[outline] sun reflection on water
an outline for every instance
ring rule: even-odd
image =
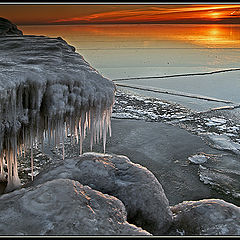
[[[106,46],[110,42],[118,41],[123,42],[123,41],[134,42],[142,42],[142,47],[146,46],[162,48],[161,41],[170,41],[169,44],[178,46],[178,42],[186,42],[201,47],[218,47],[231,48],[240,46],[240,25],[208,24],[112,24],[110,25],[76,25],[50,26],[38,26],[37,28],[34,26],[20,26],[24,33],[25,34],[47,35],[52,37],[61,36],[66,40],[70,42],[78,39],[79,42],[88,42],[92,45],[92,40],[106,42]]]

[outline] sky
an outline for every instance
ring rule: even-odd
[[[33,4],[0,4],[0,16],[8,19],[12,22],[18,25],[31,24],[86,24],[131,23],[217,23],[240,24],[240,4],[73,4],[60,4]]]

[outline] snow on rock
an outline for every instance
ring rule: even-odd
[[[193,201],[185,201],[179,204],[172,207],[171,208],[174,217],[174,221],[173,228],[179,232],[181,232],[185,235],[234,235],[240,235],[240,208],[232,204],[219,199],[203,199],[205,200]]]
[[[13,35],[23,35],[22,31],[17,28],[17,26],[8,20],[4,18],[0,17],[0,36]]]
[[[101,75],[86,62],[82,56],[75,52],[75,48],[69,45],[61,38],[51,38],[43,36],[36,36],[25,35],[21,36],[0,36],[0,131],[0,159],[1,179],[5,175],[3,165],[6,163],[8,167],[8,185],[6,190],[9,191],[21,185],[17,172],[17,154],[21,154],[26,148],[31,148],[34,142],[42,143],[44,139],[54,141],[56,145],[63,141],[66,135],[70,134],[75,137],[81,146],[87,131],[91,134],[91,147],[94,142],[98,142],[103,139],[104,151],[106,140],[107,131],[111,136],[111,131],[110,118],[114,101],[115,87],[114,83]]]
[[[0,223],[0,235],[72,235],[151,235],[151,234],[136,226],[128,223],[126,210],[122,202],[116,198],[92,189],[88,186],[84,186],[78,182],[68,179],[60,179],[51,181],[38,186],[19,190],[5,194],[0,197],[0,212],[1,216]]]
[[[161,185],[152,173],[144,167],[137,164],[132,163],[127,157],[119,155],[114,155],[91,153],[85,153],[77,159],[66,159],[60,163],[56,164],[37,175],[31,185],[34,186],[38,185],[50,180],[60,178],[69,178],[80,182],[85,185],[102,192],[116,197],[122,201],[126,207],[128,215],[128,221],[147,230],[150,233],[159,235],[167,231],[172,222],[172,213],[171,213],[168,200]]]
[[[209,119],[205,119],[208,121],[205,123],[205,125],[210,126],[216,126],[224,124],[226,124],[227,120],[221,118],[213,117]]]
[[[171,104],[166,102],[160,101],[158,99],[142,97],[135,95],[131,95],[128,93],[121,91],[116,91],[116,99],[114,107],[112,116],[116,118],[135,119],[140,119],[148,121],[172,121],[178,119],[178,120],[184,117],[188,114],[190,110],[184,108],[180,105],[176,104]]]

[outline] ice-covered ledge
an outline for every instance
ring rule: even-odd
[[[86,133],[87,128],[91,136],[91,145],[103,138],[103,143],[105,147],[107,130],[111,130],[110,125],[110,119],[112,108],[114,102],[115,86],[113,82],[105,78],[86,62],[82,56],[75,52],[75,48],[69,45],[61,38],[50,38],[45,36],[15,35],[5,35],[0,37],[0,166],[1,172],[0,176],[2,180],[5,178],[4,165],[7,164],[8,172],[8,182],[7,191],[15,188],[20,185],[17,170],[17,154],[21,154],[23,149],[27,148],[31,148],[35,141],[42,142],[44,138],[54,140],[56,144],[64,140],[65,135],[69,133],[73,135],[79,140],[81,145]]]

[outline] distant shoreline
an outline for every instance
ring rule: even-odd
[[[146,23],[146,22],[144,23],[67,23],[69,24],[63,23],[44,23],[46,24],[40,23],[26,23],[28,24],[21,23],[17,23],[18,26],[31,26],[36,25],[45,26],[49,26],[54,25],[52,26],[58,25],[58,26],[81,25],[240,25],[240,23],[203,23],[148,23],[150,22]]]

